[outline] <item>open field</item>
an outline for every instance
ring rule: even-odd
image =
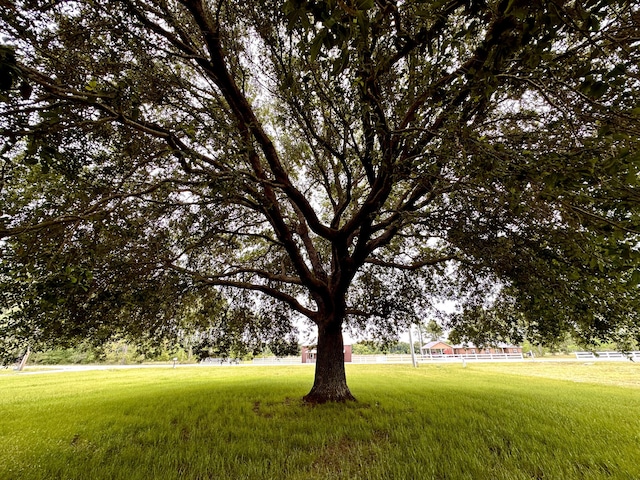
[[[640,479],[640,365],[629,363],[531,363],[505,364],[423,365],[416,369],[403,365],[347,365],[348,382],[359,403],[306,407],[299,400],[311,387],[313,370],[305,366],[279,367],[154,368],[31,375],[5,373],[0,376],[0,478],[5,479],[368,479]]]

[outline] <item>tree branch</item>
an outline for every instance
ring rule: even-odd
[[[459,260],[458,255],[448,255],[446,256],[420,261],[409,264],[405,264],[391,261],[387,261],[372,257],[367,259],[365,263],[391,268],[408,271],[415,271],[425,267],[447,262],[453,260]]]
[[[189,275],[196,281],[205,284],[215,286],[239,288],[244,290],[257,291],[263,293],[287,304],[294,310],[304,315],[313,321],[317,321],[317,312],[309,309],[300,304],[294,297],[269,286],[238,281],[228,280],[222,278],[210,277],[177,265],[171,263],[166,266],[178,272]]]

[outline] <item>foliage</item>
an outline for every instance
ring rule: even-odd
[[[522,344],[523,352],[525,355],[532,351],[535,357],[542,357],[549,354],[554,355],[572,355],[576,352],[586,350],[596,352],[608,351],[621,352],[626,352],[637,351],[640,345],[636,343],[604,343],[592,344],[587,346],[576,343],[571,336],[567,335],[563,338],[560,338],[554,343],[548,346],[534,345],[526,341]]]
[[[382,354],[386,353],[386,349],[379,346],[372,342],[368,342],[357,342],[352,345],[352,353],[356,355]]]
[[[406,342],[399,342],[382,345],[374,341],[363,341],[352,344],[352,353],[356,355],[387,354],[410,354],[410,344]],[[420,345],[415,344],[416,352],[419,352]]]
[[[217,318],[208,331],[197,333],[193,348],[195,356],[201,360],[208,357],[239,358],[258,355],[268,349],[274,356],[279,357],[299,354],[299,348],[296,329],[288,324],[284,318],[281,322],[274,323],[258,318],[250,312],[244,311],[233,311]]]
[[[343,325],[390,342],[399,329],[433,315],[444,300],[456,300],[459,309],[450,321],[464,337],[524,336],[536,343],[552,341],[570,331],[584,343],[638,338],[640,133],[638,127],[640,95],[637,5],[626,0],[573,2],[502,0],[474,1],[262,1],[144,0],[47,2],[34,0],[0,2],[2,46],[0,53],[0,208],[0,304],[4,312],[0,332],[7,346],[86,336],[102,341],[114,333],[152,338],[177,337],[185,330],[245,331],[239,326],[256,322],[286,337],[299,317],[317,325],[319,351],[313,395],[349,398],[341,357]],[[201,301],[232,309],[225,322],[188,315]],[[206,326],[192,329],[186,318]]]
[[[68,364],[83,364],[94,363],[98,360],[98,356],[93,348],[88,345],[79,345],[74,348],[61,348],[40,352],[34,352],[29,355],[29,365],[45,365]]]
[[[428,336],[431,341],[437,341],[444,337],[444,330],[440,324],[436,320],[432,319],[423,325],[419,325],[419,328],[424,330],[424,331]]]

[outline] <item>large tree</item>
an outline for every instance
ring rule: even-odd
[[[296,313],[317,325],[318,355],[310,402],[352,399],[345,377],[342,332],[345,324],[379,333],[424,312],[434,298],[457,298],[456,325],[489,321],[543,340],[572,331],[585,341],[638,336],[638,190],[640,98],[640,12],[635,1],[423,0],[161,0],[77,1],[11,0],[0,2],[1,155],[0,198],[4,337],[14,340],[107,335],[120,329],[152,333],[177,327],[171,322],[200,297],[215,299],[219,293],[264,311],[250,317],[282,329]]]

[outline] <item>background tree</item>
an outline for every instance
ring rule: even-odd
[[[344,325],[384,334],[419,317],[437,296],[457,300],[461,314],[500,303],[520,312],[529,334],[551,339],[569,330],[585,340],[638,334],[638,227],[639,11],[634,2],[491,1],[293,0],[284,1],[180,0],[61,1],[16,0],[0,3],[3,45],[0,60],[2,162],[0,181],[2,260],[3,337],[12,339],[95,336],[121,329],[156,334],[175,329],[176,319],[193,297],[224,295],[286,330],[295,314],[311,320],[318,328],[318,356],[313,388],[305,398],[311,402],[351,399],[342,359]]]
[[[440,326],[436,320],[432,319],[425,324],[424,330],[430,341],[437,341],[443,338],[444,333],[444,329]]]

